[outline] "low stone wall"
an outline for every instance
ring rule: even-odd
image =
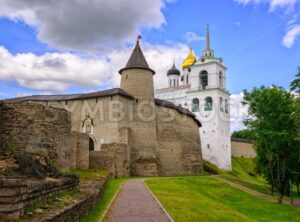
[[[257,154],[253,146],[254,146],[254,143],[251,141],[243,139],[236,138],[232,138],[231,141],[231,152],[233,157],[242,157],[251,158],[255,158]]]
[[[109,176],[105,177],[103,181],[96,183],[92,183],[85,187],[81,189],[89,193],[85,198],[79,200],[72,204],[67,206],[44,217],[36,218],[31,221],[34,222],[78,222],[86,216],[95,206],[99,200],[102,196],[106,186],[107,182],[111,176],[111,173]]]
[[[79,178],[75,176],[68,177],[63,177],[56,179],[46,179],[42,180],[21,178],[0,178],[0,215],[5,217],[14,219],[18,219],[20,215],[23,215],[25,211],[25,208],[32,206],[36,201],[43,200],[50,196],[55,195],[63,191],[68,189],[75,188],[79,185]]]
[[[126,144],[112,143],[110,144],[102,144],[101,147],[101,151],[90,151],[89,156],[89,168],[92,169],[96,169],[107,170],[112,173],[113,177],[121,177],[128,176],[130,175],[129,164],[128,156],[127,151],[128,153],[128,147]]]

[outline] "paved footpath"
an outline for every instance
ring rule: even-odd
[[[128,180],[123,186],[117,196],[108,212],[105,217],[104,221],[107,222],[171,222],[163,211],[141,179],[134,179],[132,180]]]

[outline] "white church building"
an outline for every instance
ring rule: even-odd
[[[203,158],[208,161],[213,163],[222,169],[231,170],[231,144],[229,106],[229,99],[230,95],[226,87],[226,68],[223,62],[222,58],[215,57],[214,52],[210,46],[210,39],[209,28],[207,25],[206,42],[206,48],[203,52],[201,58],[197,59],[194,55],[191,48],[187,58],[182,62],[182,71],[178,70],[175,65],[167,72],[168,80],[168,88],[158,89],[155,93],[156,98],[170,101],[191,111],[195,114],[202,124],[200,131]]]

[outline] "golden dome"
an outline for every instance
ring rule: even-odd
[[[183,69],[190,67],[192,65],[193,65],[196,60],[196,58],[193,53],[192,49],[190,47],[190,51],[189,54],[185,60],[183,61],[182,66]]]

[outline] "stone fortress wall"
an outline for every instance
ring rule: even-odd
[[[110,170],[115,177],[134,175],[156,176],[159,175],[194,175],[202,172],[202,161],[200,140],[199,133],[199,125],[193,118],[171,107],[169,102],[163,103],[156,103],[154,107],[154,114],[155,126],[152,120],[139,121],[139,109],[136,104],[136,100],[131,99],[118,95],[93,98],[87,100],[53,101],[28,101],[31,103],[35,103],[67,109],[71,111],[72,123],[72,128],[81,132],[83,131],[83,122],[88,111],[93,120],[93,134],[90,135],[95,143],[95,149],[89,153],[89,168],[96,168]],[[150,142],[153,144],[150,152],[146,149],[141,150],[140,147],[146,147],[142,144]],[[156,126],[151,132],[158,136],[154,139],[149,136],[148,128]],[[121,109],[114,108],[116,113],[109,113],[111,102]],[[83,164],[87,163],[86,158],[86,152],[82,152],[80,159]],[[120,114],[125,116],[117,121],[113,120],[112,116],[118,117]],[[135,172],[132,168],[132,164],[138,165]],[[148,115],[152,115],[150,110]],[[149,108],[146,104],[145,109]],[[80,152],[79,148],[76,152]]]
[[[255,158],[257,154],[254,148],[254,142],[246,139],[231,137],[231,148],[232,156],[235,157],[236,157]]]
[[[52,108],[52,107],[29,103],[18,103],[2,102],[0,105],[0,120],[1,124],[0,135],[0,151],[2,155],[6,152],[21,152],[39,154],[45,154],[49,159],[54,161],[57,167],[62,171],[66,171],[72,168],[88,169],[88,159],[86,158],[88,155],[88,136],[80,133],[71,131],[71,113],[63,109]]]
[[[202,163],[201,146],[198,127],[197,123],[191,118],[183,114],[166,107],[160,106],[157,107],[158,121],[158,127],[157,131],[158,139],[158,147],[157,152],[158,158],[158,169],[159,175],[163,176],[188,175],[196,175],[202,172],[203,168]],[[174,121],[163,121],[170,116],[174,116]]]

